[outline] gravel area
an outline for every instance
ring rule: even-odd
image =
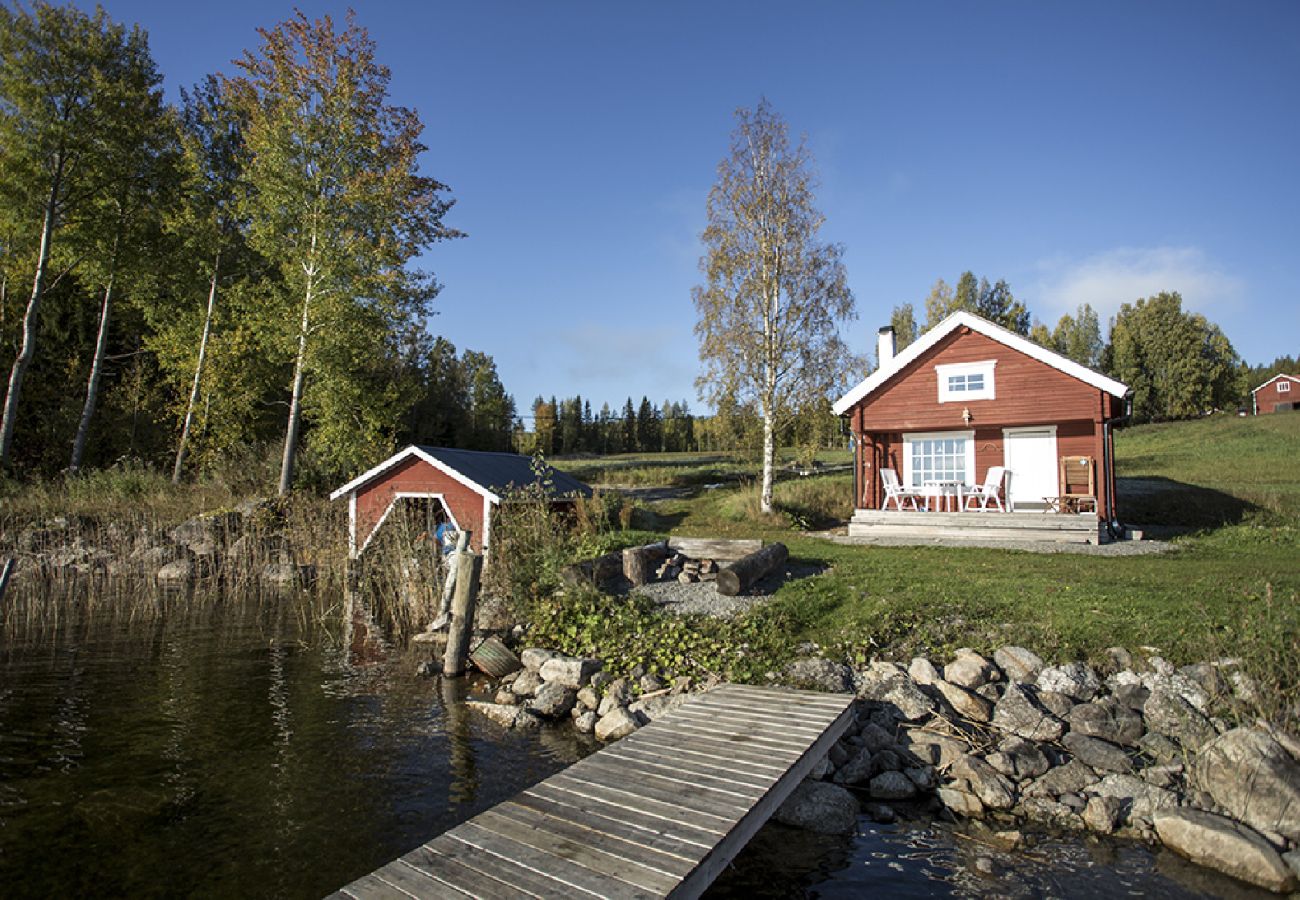
[[[666,610],[679,614],[699,614],[725,618],[729,618],[762,602],[785,583],[819,574],[826,568],[815,564],[792,561],[781,571],[773,573],[752,586],[747,594],[733,597],[724,596],[718,593],[714,582],[681,583],[676,581],[654,582],[635,588],[628,588],[621,593],[638,593],[652,599]]]

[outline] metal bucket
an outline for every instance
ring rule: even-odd
[[[478,644],[470,653],[470,659],[479,669],[494,678],[502,678],[522,668],[522,664],[518,657],[495,636],[489,636]]]

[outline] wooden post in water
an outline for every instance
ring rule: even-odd
[[[4,598],[9,581],[16,565],[16,559],[12,557],[5,561],[2,571],[0,569],[0,603],[3,603]]]
[[[443,674],[447,676],[459,676],[465,673],[469,641],[473,628],[476,598],[478,591],[482,558],[468,549],[461,550],[459,548],[455,556],[455,589],[452,603],[447,645],[445,650]],[[470,533],[462,530],[461,539],[467,547]]]

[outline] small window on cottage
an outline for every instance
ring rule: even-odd
[[[938,379],[938,402],[957,402],[995,398],[994,372],[996,361],[991,360],[973,363],[951,364],[935,366]]]
[[[1291,392],[1291,382],[1283,380],[1278,383],[1277,392],[1282,393]]]

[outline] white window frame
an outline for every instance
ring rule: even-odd
[[[983,361],[967,363],[943,364],[935,366],[938,380],[938,402],[943,403],[995,399],[995,374],[996,360]],[[950,390],[950,380],[955,377],[967,377],[973,375],[983,375],[983,387],[978,390]]]
[[[1291,381],[1283,380],[1278,382],[1277,389],[1277,393],[1287,393],[1291,391]]]
[[[908,487],[920,488],[922,484],[914,481],[913,444],[920,441],[935,440],[961,439],[965,441],[965,471],[963,480],[970,484],[975,474],[975,430],[963,430],[961,431],[917,433],[904,433],[903,438],[904,447],[903,458],[903,484]]]

